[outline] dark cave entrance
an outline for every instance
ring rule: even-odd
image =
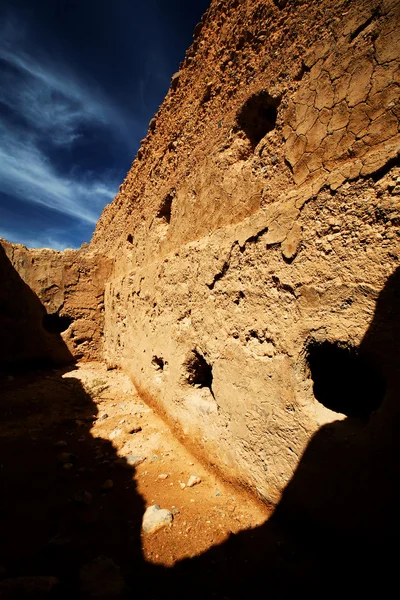
[[[162,357],[154,356],[153,356],[152,360],[152,364],[157,371],[164,371],[165,366],[166,368],[167,363]]]
[[[42,322],[43,327],[47,332],[51,333],[58,334],[68,329],[72,322],[71,318],[67,316],[61,316],[57,313],[52,313],[44,315]]]
[[[170,224],[171,218],[172,209],[173,195],[171,194],[167,194],[167,195],[162,202],[158,210],[157,214],[157,218],[163,220],[165,223]]]
[[[195,387],[208,388],[212,392],[212,384],[213,380],[212,367],[208,363],[203,355],[196,350],[194,350],[186,363],[186,377],[189,384]]]
[[[261,91],[249,98],[238,113],[237,118],[237,123],[240,129],[244,131],[250,141],[253,148],[254,149],[264,136],[275,128],[277,117],[277,109],[280,103],[280,98],[275,98],[265,91]]]
[[[332,343],[325,341],[320,343],[314,341],[307,346],[307,361],[314,384],[313,389],[315,398],[328,409],[354,418],[366,418],[381,405],[385,392],[385,384],[382,376],[376,366],[359,353],[357,349],[340,342]]]

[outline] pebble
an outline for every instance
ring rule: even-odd
[[[106,413],[105,413],[101,415],[100,418],[100,419],[104,420],[108,418],[110,416]]]
[[[114,483],[112,479],[108,479],[101,485],[102,489],[106,491],[110,490],[114,487]]]
[[[139,432],[142,431],[142,427],[140,426],[136,426],[129,430],[129,432],[130,434],[134,434]]]
[[[140,456],[132,454],[129,454],[124,457],[117,459],[117,460],[115,464],[121,467],[128,468],[135,467],[143,463],[146,459],[145,457]]]
[[[77,458],[76,455],[73,454],[68,452],[63,452],[57,457],[60,462],[64,464],[71,463],[75,462]]]
[[[147,508],[144,514],[142,524],[142,529],[144,533],[153,533],[166,526],[171,524],[173,520],[173,516],[171,512],[167,509],[161,509],[159,505],[152,505]]]
[[[72,469],[74,465],[72,464],[74,463],[66,463],[62,465],[65,470],[69,470]]]
[[[185,489],[186,488],[186,484],[181,482],[180,481],[180,485],[181,489]]]
[[[161,473],[163,474],[159,474],[158,477],[158,479],[165,480],[167,479],[169,475],[167,474]]]
[[[93,498],[91,493],[85,490],[78,490],[78,491],[74,493],[73,497],[74,501],[80,504],[84,504],[89,505],[92,503]]]
[[[201,483],[201,478],[197,476],[193,475],[191,475],[186,485],[186,487],[192,487]]]
[[[59,448],[63,448],[67,446],[67,442],[64,440],[58,440],[54,445],[54,447]]]

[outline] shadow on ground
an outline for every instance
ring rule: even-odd
[[[0,384],[0,459],[2,487],[0,511],[2,534],[0,549],[1,576],[0,597],[5,598],[189,598],[283,598],[302,593],[312,597],[373,593],[388,597],[396,575],[399,528],[399,451],[400,268],[388,280],[378,299],[374,318],[358,350],[359,354],[380,372],[384,382],[384,399],[371,415],[360,418],[350,417],[323,427],[312,438],[272,517],[263,526],[231,536],[228,541],[196,558],[185,560],[170,569],[150,565],[143,560],[140,539],[140,526],[145,507],[132,477],[134,469],[112,468],[117,457],[111,442],[91,437],[91,424],[97,417],[96,406],[77,380],[61,378],[66,369],[13,372],[9,363]],[[349,372],[340,372],[336,363],[324,370],[339,395],[350,387],[357,390]],[[10,331],[10,308],[2,295],[0,334]],[[116,487],[111,494],[103,485],[111,477]],[[53,587],[53,580],[39,580],[38,576],[53,576],[60,582]],[[25,290],[27,305],[39,302]],[[22,344],[27,330],[16,328]],[[62,440],[68,444],[65,448],[56,446]],[[0,343],[4,345],[6,337],[1,334]]]

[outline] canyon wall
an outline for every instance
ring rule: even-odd
[[[51,363],[62,364],[77,360],[92,360],[101,358],[104,315],[104,283],[110,271],[110,261],[98,255],[94,256],[87,250],[58,252],[50,249],[30,250],[23,246],[0,240],[0,334],[1,338],[0,353],[0,364],[8,366]]]
[[[399,341],[396,332],[397,269],[400,264],[400,171],[399,164],[400,4],[396,0],[323,2],[255,0],[214,1],[194,31],[194,41],[171,82],[171,86],[114,201],[103,212],[87,252],[30,251],[3,243],[11,264],[36,295],[47,312],[72,319],[61,336],[75,358],[102,358],[129,373],[139,391],[161,411],[186,443],[229,478],[249,486],[268,502],[277,503],[313,436],[329,423],[351,423],[351,433],[343,437],[346,449],[354,430],[365,432],[378,448],[393,417],[398,376]],[[366,443],[364,434],[342,462],[353,465],[347,481],[363,475],[360,445]],[[335,445],[329,432],[326,443]]]
[[[195,40],[174,77],[165,101],[149,125],[149,131],[115,200],[104,211],[90,245],[114,259],[113,274],[105,287],[105,359],[128,372],[143,395],[152,400],[191,446],[227,476],[244,482],[270,502],[277,502],[313,434],[324,424],[349,418],[359,423],[380,423],[393,365],[393,343],[377,346],[368,336],[380,292],[400,259],[399,150],[399,2],[280,2],[249,0],[214,2],[195,30]]]

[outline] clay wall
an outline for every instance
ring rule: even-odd
[[[98,256],[94,257],[87,251],[78,251],[30,250],[23,246],[0,240],[0,274],[2,283],[0,291],[1,311],[0,329],[2,338],[0,359],[3,364],[25,364],[51,361],[57,364],[69,362],[73,360],[92,360],[100,358],[102,350],[104,303],[104,283],[110,271],[108,260]]]
[[[397,346],[389,334],[391,324],[385,321],[387,343],[379,346],[370,335],[379,296],[399,264],[399,58],[399,2],[369,2],[273,2],[249,1],[214,2],[195,31],[195,40],[173,80],[166,99],[149,126],[149,132],[114,202],[103,211],[90,248],[103,250],[114,262],[113,274],[105,288],[105,358],[128,372],[142,393],[153,401],[190,445],[225,474],[254,488],[268,501],[277,502],[312,436],[324,424],[352,419],[381,428],[379,408],[388,401]]]

